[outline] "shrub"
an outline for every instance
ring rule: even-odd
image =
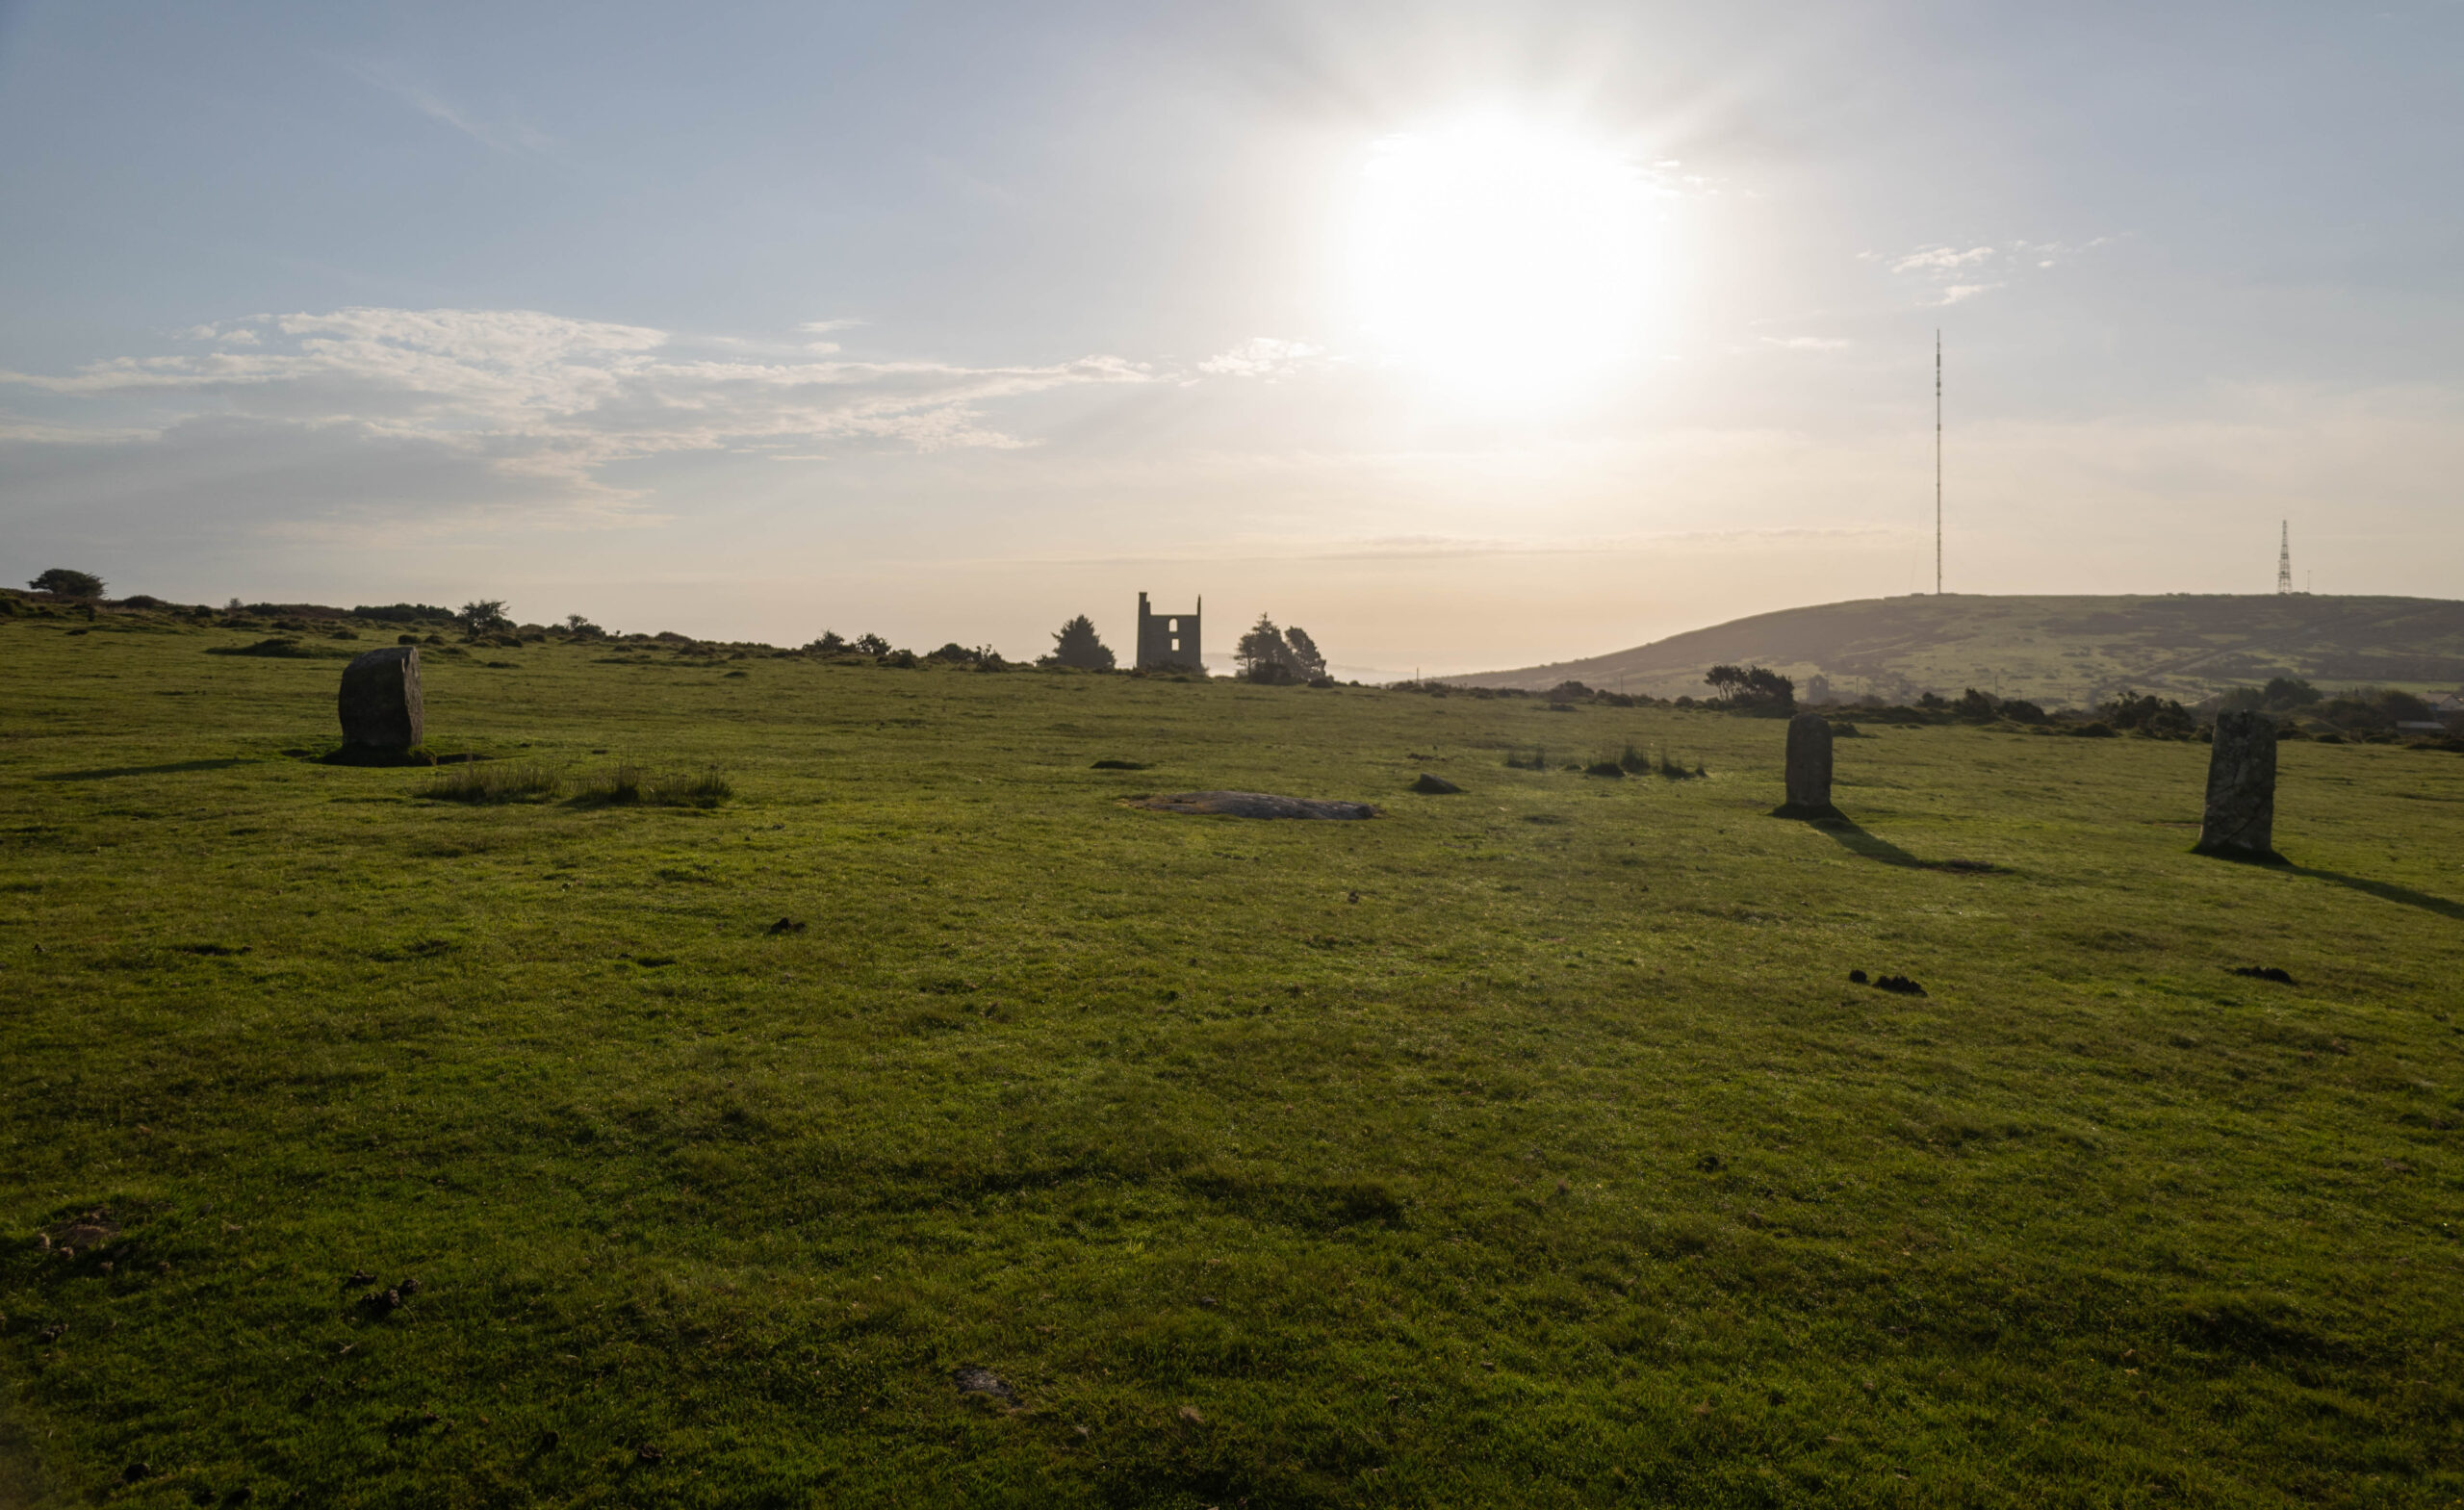
[[[2283,711],[2308,706],[2322,701],[2323,694],[2304,678],[2278,677],[2270,679],[2260,691],[2261,705],[2272,711]]]
[[[848,642],[834,630],[826,630],[823,635],[808,644],[805,648],[808,653],[829,654],[843,652],[849,649]]]
[[[591,638],[603,637],[605,631],[579,612],[566,616],[565,627],[569,634],[578,637]]]
[[[471,762],[442,767],[415,795],[424,799],[469,803],[498,803],[545,800],[559,795],[564,787],[560,776],[534,761],[511,765]]]
[[[94,574],[64,568],[51,568],[42,572],[29,582],[29,586],[36,591],[49,592],[71,598],[93,599],[102,597],[106,586],[104,580]]]
[[[919,660],[913,652],[902,649],[883,653],[877,657],[878,664],[886,667],[898,669],[915,669],[919,664]]]
[[[858,637],[851,647],[858,653],[878,657],[889,653],[892,648],[888,640],[877,634],[868,632]]]
[[[2187,735],[2196,726],[2194,717],[2177,702],[2159,698],[2152,694],[2139,695],[2125,690],[2096,709],[2113,729],[2163,735]]]

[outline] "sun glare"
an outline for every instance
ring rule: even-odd
[[[1351,298],[1361,328],[1377,347],[1452,391],[1498,405],[1557,400],[1592,385],[1634,354],[1657,279],[1655,190],[1645,172],[1614,152],[1566,134],[1500,118],[1481,118],[1379,141],[1365,166],[1348,252]]]

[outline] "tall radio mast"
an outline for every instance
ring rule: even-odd
[[[2280,527],[2280,550],[2276,590],[2279,595],[2291,595],[2294,591],[2289,548],[2289,521],[2284,521]]]
[[[1937,596],[1942,595],[1942,362],[1941,332],[1938,327],[1936,358],[1937,438],[1936,539]]]

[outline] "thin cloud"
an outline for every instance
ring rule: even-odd
[[[1302,343],[1259,336],[1200,362],[1197,371],[1210,375],[1273,379],[1316,364],[1323,354],[1322,349]]]
[[[492,119],[403,78],[381,66],[345,62],[341,66],[365,83],[391,95],[425,116],[493,149],[509,155],[549,156],[557,144],[552,138],[513,115]]]
[[[600,478],[611,465],[675,452],[749,450],[789,443],[809,456],[816,442],[839,441],[927,450],[967,448],[1015,448],[1028,443],[988,422],[985,406],[1055,388],[1151,381],[1143,368],[1100,354],[1056,365],[971,368],[945,363],[678,359],[666,331],[526,311],[361,309],[269,316],[198,328],[215,349],[184,354],[113,358],[62,376],[0,371],[0,383],[102,406],[150,406],[162,414],[156,432],[205,416],[315,429],[354,429],[372,439],[418,441],[480,457],[500,474],[554,482],[579,492],[617,497]],[[97,438],[127,431],[125,423],[92,427]]]
[[[1947,246],[1937,246],[1907,254],[1891,264],[1891,271],[1898,273],[1926,272],[1948,272],[1984,264],[1995,255],[1995,247],[1978,246],[1963,250]]]

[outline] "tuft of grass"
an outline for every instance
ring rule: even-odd
[[[562,794],[563,782],[559,774],[534,761],[510,764],[469,762],[438,767],[437,772],[416,794],[423,799],[478,804],[545,801]]]
[[[590,805],[713,807],[734,794],[731,781],[714,767],[699,772],[653,772],[629,761],[621,761],[605,773],[585,779],[579,787],[578,800]]]

